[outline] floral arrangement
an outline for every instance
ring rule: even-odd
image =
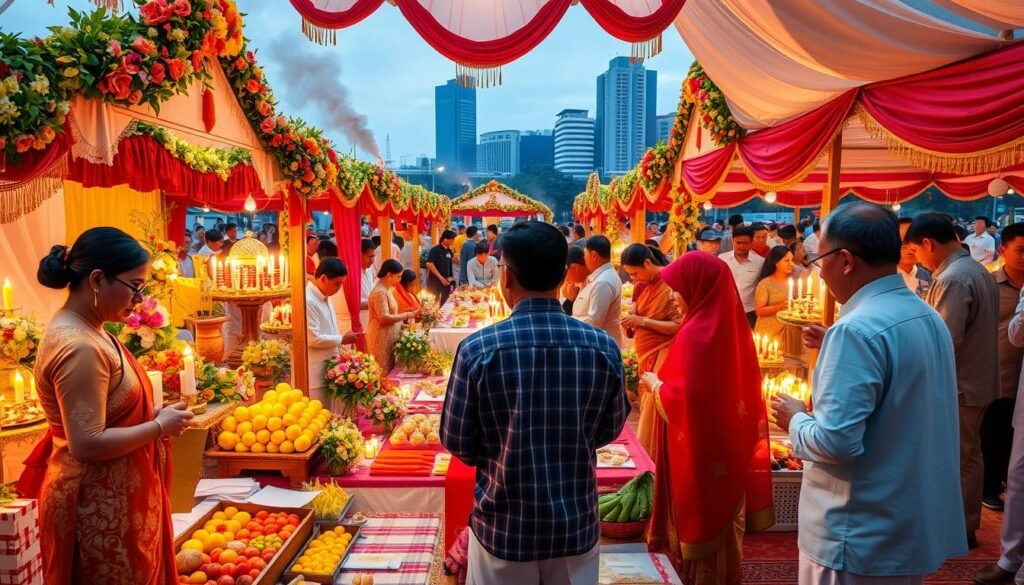
[[[421,364],[421,360],[431,351],[432,347],[427,330],[417,324],[404,327],[400,336],[394,345],[393,350],[396,358],[408,368],[418,369]]]
[[[13,317],[0,317],[0,363],[29,368],[34,367],[37,350],[42,333],[42,329],[32,318],[15,316]]]
[[[186,343],[179,341],[174,346],[163,350],[146,352],[137,357],[140,365],[144,370],[161,372],[165,394],[180,395],[180,382],[179,373],[183,364],[182,353]]]
[[[243,366],[251,370],[270,369],[275,377],[291,366],[291,353],[290,346],[277,339],[269,339],[251,342],[245,347],[241,356]]]
[[[21,40],[17,35],[0,33],[0,130],[0,152],[16,162],[25,151],[45,149],[62,130],[70,106],[68,92],[56,82],[60,79],[55,63],[46,56],[41,43]]]
[[[528,197],[501,183],[492,180],[487,183],[469,191],[451,201],[452,215],[459,215],[469,211],[483,212],[495,212],[533,214],[542,213],[546,221],[551,222],[553,218],[553,213],[547,205]],[[479,205],[467,206],[466,202],[485,193],[491,194],[487,201]],[[519,203],[508,205],[499,203],[494,193],[501,193]]]
[[[429,306],[424,305],[422,314],[418,321],[419,325],[428,330],[433,326],[442,320],[443,316],[439,308],[435,306]]]
[[[162,240],[161,235],[168,218],[165,213],[157,212],[147,214],[138,210],[132,210],[129,215],[131,220],[141,231],[143,238],[140,242],[150,255],[150,274],[145,286],[147,293],[157,298],[165,298],[170,294],[174,282],[178,276],[178,260],[177,256],[179,248],[175,242]]]
[[[684,250],[687,244],[694,239],[700,226],[700,216],[701,212],[700,205],[691,198],[687,193],[681,191],[676,193],[672,207],[670,211],[669,225],[677,246]]]
[[[783,470],[798,471],[803,469],[803,462],[795,456],[791,444],[772,441],[770,443],[770,452],[771,466],[772,470]]]
[[[700,64],[695,61],[690,68],[684,86],[684,99],[695,106],[698,123],[710,133],[713,141],[718,145],[725,145],[733,142],[745,135],[745,131],[732,116],[724,95],[705,72]]]
[[[170,323],[170,317],[167,308],[160,304],[156,297],[148,296],[135,306],[123,323],[106,323],[105,328],[116,336],[132,354],[138,357],[151,351],[160,351],[168,349],[175,345],[175,332]]]
[[[421,362],[421,369],[426,375],[440,376],[444,375],[452,369],[454,362],[454,354],[437,350],[432,350],[425,355]]]
[[[639,369],[639,362],[637,353],[635,349],[628,349],[622,353],[623,364],[625,375],[625,386],[628,391],[634,393],[638,393],[640,380]]]
[[[255,379],[253,373],[244,366],[234,370],[218,366],[208,362],[204,362],[197,367],[197,387],[202,395],[207,401],[218,402],[228,402],[245,400],[253,396],[255,392]]]
[[[400,420],[408,414],[406,404],[393,393],[375,395],[367,404],[358,406],[359,414],[366,417],[373,425],[385,427],[386,430],[393,425],[395,421]]]
[[[331,422],[319,434],[321,452],[327,461],[330,470],[338,471],[337,475],[341,475],[359,461],[364,449],[364,442],[363,435],[351,420],[344,420]]]
[[[328,396],[339,399],[350,406],[366,404],[381,391],[381,372],[377,361],[370,355],[356,351],[344,351],[335,359],[328,360],[324,374],[325,390]]]
[[[147,135],[152,137],[164,147],[172,156],[186,164],[189,168],[202,173],[214,173],[222,180],[227,181],[233,169],[240,164],[252,164],[251,151],[242,148],[232,147],[228,149],[209,147],[196,146],[180,138],[175,134],[161,127],[148,124],[137,120],[128,131],[127,135]]]

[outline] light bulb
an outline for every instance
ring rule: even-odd
[[[1008,188],[1006,192],[1006,194],[1011,195],[1015,194],[1015,192],[1013,188]]]
[[[769,191],[764,194],[764,199],[767,203],[772,204],[776,203],[777,197],[777,193],[774,191]]]
[[[703,203],[703,209],[707,211],[709,211],[713,209],[713,204],[709,201],[707,201]]]
[[[893,212],[899,212],[901,208],[901,205],[898,201],[891,206]]]
[[[207,212],[207,214],[210,210],[209,206],[204,204],[204,205],[202,208],[203,212]]]
[[[252,195],[248,195],[244,205],[244,208],[246,211],[251,213],[256,211],[256,203]]]

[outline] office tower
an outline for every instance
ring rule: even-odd
[[[635,166],[649,146],[653,146],[657,140],[656,118],[657,72],[645,70],[641,62],[631,63],[629,57],[616,57],[610,61],[608,70],[597,78],[596,160],[598,168],[607,176],[621,175]]]
[[[520,150],[519,161],[521,170],[533,166],[554,166],[554,138],[552,129],[525,131],[520,134]]]
[[[557,117],[554,129],[554,163],[555,169],[572,176],[586,178],[594,169],[594,119],[588,116],[588,110],[582,109],[567,109],[560,112]]]
[[[656,138],[655,142],[665,142],[667,143],[677,114],[673,113],[656,116]]]
[[[435,86],[435,121],[436,165],[445,167],[446,172],[471,172],[476,170],[476,98],[475,89],[461,86],[456,80],[451,79],[445,85]]]
[[[483,173],[518,175],[520,168],[520,132],[516,130],[503,130],[481,134],[477,150],[477,171]]]

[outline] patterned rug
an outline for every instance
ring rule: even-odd
[[[743,583],[765,585],[796,585],[798,580],[798,555],[796,532],[747,534],[744,539]],[[1002,514],[983,509],[981,529],[977,533],[979,545],[966,556],[949,560],[937,571],[926,578],[925,582],[931,584],[971,584],[976,571],[995,561],[999,555],[999,537]]]

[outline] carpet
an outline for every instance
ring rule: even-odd
[[[743,584],[773,585],[793,585],[797,584],[799,551],[796,532],[749,533],[744,537],[743,577]],[[983,509],[981,527],[977,533],[979,545],[966,556],[947,560],[940,569],[926,578],[925,582],[931,584],[971,584],[976,571],[994,562],[999,556],[999,540],[1002,517],[1001,513]]]

